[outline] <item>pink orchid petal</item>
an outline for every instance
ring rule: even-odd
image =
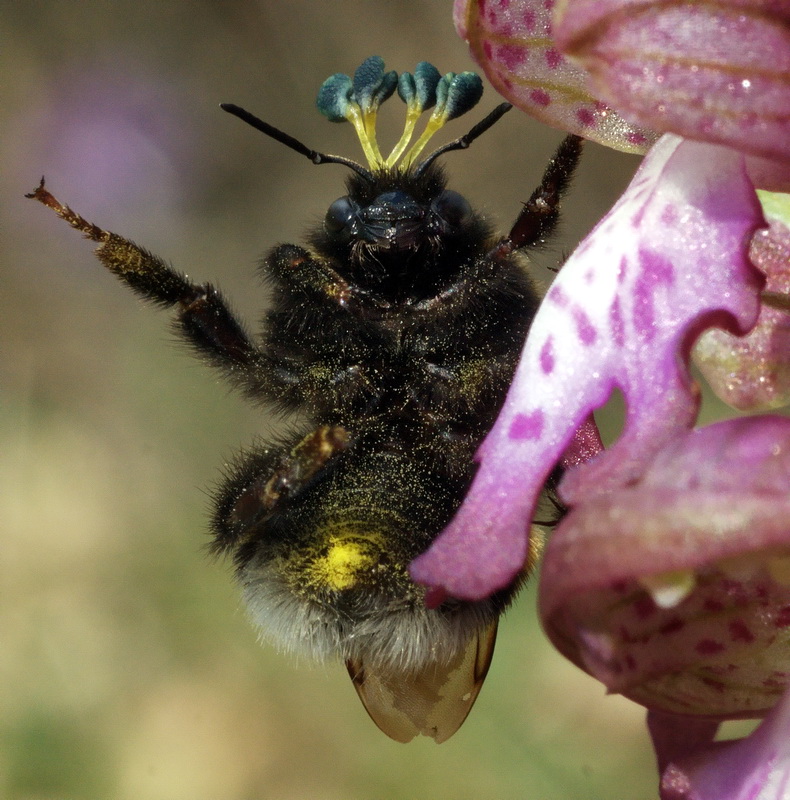
[[[661,800],[786,800],[790,795],[790,693],[786,693],[751,735],[741,740],[715,743],[687,759],[672,763],[662,774],[660,794]]]
[[[761,716],[772,707],[790,683],[790,588],[786,573],[790,560],[790,419],[779,415],[728,420],[676,437],[649,465],[637,483],[578,504],[558,526],[548,543],[542,568],[539,605],[546,633],[561,653],[614,690],[654,710],[722,719]],[[691,580],[673,602],[659,603],[654,592],[658,576],[688,576]]]
[[[509,0],[454,0],[454,18],[457,31],[469,44],[473,56],[497,91],[523,111],[548,124],[623,151],[643,153],[656,137],[654,133],[629,123],[590,92],[587,74],[582,68],[568,61],[555,46],[551,32],[553,3],[545,0],[531,0],[516,2]]]
[[[596,94],[634,121],[657,130],[674,132],[690,138],[724,144],[751,154],[786,162],[790,155],[790,7],[787,3],[738,0],[700,0],[692,3],[681,0],[658,3],[647,0],[569,0],[558,8],[554,29],[555,39],[562,52],[578,60],[590,73]]]
[[[719,721],[685,715],[667,714],[659,711],[649,710],[647,714],[647,724],[658,763],[659,774],[663,774],[669,765],[712,743],[720,725]]]
[[[748,173],[753,184],[756,188],[774,192],[790,192],[790,159],[777,160],[748,156],[746,161]]]
[[[787,301],[788,309],[780,310],[764,303],[756,327],[744,337],[735,337],[721,330],[706,331],[695,344],[693,352],[695,362],[717,396],[735,408],[753,411],[778,408],[790,404],[790,228],[779,222],[772,222],[771,227],[756,232],[750,251],[750,259],[767,277],[765,292],[774,293]]]
[[[603,451],[604,447],[594,416],[590,415],[576,431],[570,444],[563,454],[560,462],[562,467],[566,469],[584,464]]]
[[[523,564],[527,553],[527,527],[544,480],[585,418],[619,386],[627,400],[628,416],[622,439],[584,468],[585,480],[573,480],[578,470],[569,471],[563,483],[563,495],[572,502],[577,493],[603,491],[639,475],[643,464],[666,440],[694,423],[698,401],[682,362],[690,338],[712,323],[747,331],[756,320],[760,279],[745,257],[747,241],[762,219],[756,197],[744,171],[742,158],[731,150],[667,137],[660,140],[647,156],[626,193],[564,265],[535,318],[514,381],[499,418],[478,453],[481,466],[461,510],[428,551],[412,563],[412,574],[417,582],[444,589],[450,596],[479,599],[510,583]]]

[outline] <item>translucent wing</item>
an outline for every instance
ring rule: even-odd
[[[478,695],[490,666],[496,640],[497,620],[471,638],[465,650],[449,663],[430,663],[423,669],[406,673],[373,671],[366,667],[363,659],[347,661],[347,668],[360,698],[373,721],[383,732],[396,741],[407,743],[419,734],[432,737],[438,743],[442,743],[453,735],[465,720]]]

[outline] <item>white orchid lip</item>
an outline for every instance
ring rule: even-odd
[[[725,421],[681,435],[664,447],[633,485],[578,502],[548,541],[542,569],[539,604],[545,631],[563,655],[604,683],[610,689],[655,710],[725,719],[764,716],[790,684],[790,418],[766,415]]]
[[[550,638],[563,654],[614,691],[653,709],[727,719],[760,717],[767,712],[790,683],[790,586],[772,579],[772,568],[778,557],[786,570],[790,549],[780,557],[767,556],[758,564],[751,564],[752,581],[734,580],[729,568],[723,572],[717,564],[697,572],[677,572],[643,577],[604,590],[588,592],[544,620]]]

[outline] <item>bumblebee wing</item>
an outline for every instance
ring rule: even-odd
[[[496,640],[497,620],[471,638],[466,648],[449,663],[431,663],[424,669],[406,673],[373,671],[366,666],[363,659],[347,661],[347,668],[358,694],[370,717],[383,732],[396,741],[407,743],[419,734],[432,737],[438,743],[442,743],[453,735],[463,723],[473,705],[482,686],[490,665]]]

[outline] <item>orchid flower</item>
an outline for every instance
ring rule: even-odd
[[[539,603],[546,632],[560,651],[607,686],[648,707],[666,798],[781,798],[790,782],[790,692],[790,420],[769,416],[726,421],[694,432],[700,393],[687,367],[693,349],[713,389],[732,405],[751,410],[776,408],[790,401],[790,226],[790,212],[781,196],[755,192],[790,190],[790,6],[782,0],[737,0],[661,3],[633,0],[455,0],[455,24],[494,86],[516,106],[548,123],[601,143],[647,154],[630,187],[563,266],[533,322],[512,386],[496,424],[478,452],[479,470],[460,512],[428,551],[412,564],[412,575],[439,596],[481,598],[508,584],[522,567],[529,547],[529,525],[543,484],[555,464],[584,461],[568,453],[589,437],[589,416],[619,388],[628,407],[623,432],[614,445],[567,472],[559,491],[570,512],[550,537],[542,569]],[[725,746],[711,742],[719,720],[769,715],[749,739]],[[681,715],[688,735],[680,745],[676,736]]]

